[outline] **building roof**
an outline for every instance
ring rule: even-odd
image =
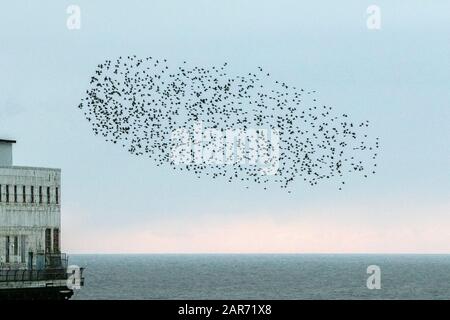
[[[0,143],[16,143],[16,140],[1,139],[0,138]]]
[[[61,169],[59,168],[54,168],[40,167],[22,166],[4,166],[0,165],[0,171],[8,170],[12,171],[16,170],[20,170],[39,171],[39,170],[46,171],[57,171],[61,172]]]

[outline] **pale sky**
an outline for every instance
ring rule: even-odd
[[[0,137],[19,140],[14,148],[15,164],[62,168],[62,246],[68,253],[237,252],[369,252],[450,253],[450,18],[450,2],[446,1],[330,1],[207,0],[109,1],[18,1],[2,4],[0,18]],[[213,181],[159,167],[149,159],[132,156],[118,146],[109,144],[94,135],[77,106],[84,95],[96,65],[107,59],[130,54],[165,58],[176,63],[186,60],[194,65],[207,66],[228,62],[230,71],[238,74],[248,72],[261,65],[277,79],[316,91],[321,101],[355,120],[371,120],[372,131],[381,141],[377,174],[365,180],[358,177],[349,180],[342,191],[325,181],[315,188],[297,181],[291,194],[279,189],[247,189],[222,181]],[[81,30],[68,30],[66,8],[72,4],[80,5],[81,13]],[[368,30],[366,9],[373,3],[381,8],[381,30]]]

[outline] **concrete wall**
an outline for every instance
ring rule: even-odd
[[[49,229],[51,233],[51,245],[50,252],[54,252],[55,248],[53,248],[54,236],[58,237],[57,243],[60,243],[60,194],[61,174],[59,169],[30,168],[26,167],[0,167],[0,268],[27,268],[29,253],[32,252],[34,257],[45,250],[45,230]],[[7,248],[7,236],[9,236],[9,263],[6,258]],[[49,204],[47,197],[47,186],[50,190]],[[15,251],[15,237],[19,246]],[[32,198],[31,186],[34,186],[34,193]],[[43,189],[40,197],[39,187]],[[37,261],[33,260],[34,266]],[[22,191],[25,186],[25,193]],[[22,259],[25,254],[25,260]]]
[[[12,155],[12,144],[10,143],[0,142],[0,166],[12,166],[13,162]]]

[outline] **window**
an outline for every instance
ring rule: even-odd
[[[31,201],[29,202],[34,203],[34,186],[31,186],[30,191],[31,200],[30,198]]]
[[[50,204],[50,187],[47,187],[47,193],[46,191],[47,197],[47,204]]]
[[[6,185],[6,202],[9,203],[9,185]]]
[[[17,203],[17,187],[18,186],[14,185],[14,202]]]
[[[21,263],[25,263],[26,244],[26,237],[25,235],[21,235],[20,248]]]
[[[51,251],[51,229],[46,229],[45,232],[45,251],[46,253],[50,253]]]
[[[22,202],[25,203],[26,203],[26,186],[23,186],[22,191]]]
[[[59,229],[53,229],[53,247],[54,253],[59,253],[60,250],[59,245]]]
[[[43,201],[42,186],[39,186],[39,202],[41,205]]]
[[[12,249],[14,249],[13,253],[14,251],[14,256],[17,256],[18,254],[19,245],[18,240],[18,236],[14,236],[14,248]]]
[[[10,262],[10,237],[8,236],[6,236],[5,247],[5,253],[6,257],[5,258],[5,262],[8,263]]]
[[[56,204],[59,204],[59,189],[57,186],[55,192]]]

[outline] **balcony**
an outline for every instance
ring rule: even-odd
[[[36,255],[36,263],[33,269],[5,268],[0,270],[0,289],[9,287],[22,286],[26,283],[26,286],[34,287],[37,286],[65,286],[69,277],[68,272],[67,274],[68,260],[66,254],[45,254],[41,253]],[[80,281],[83,286],[83,280],[81,277]],[[80,269],[81,274],[84,269]]]

